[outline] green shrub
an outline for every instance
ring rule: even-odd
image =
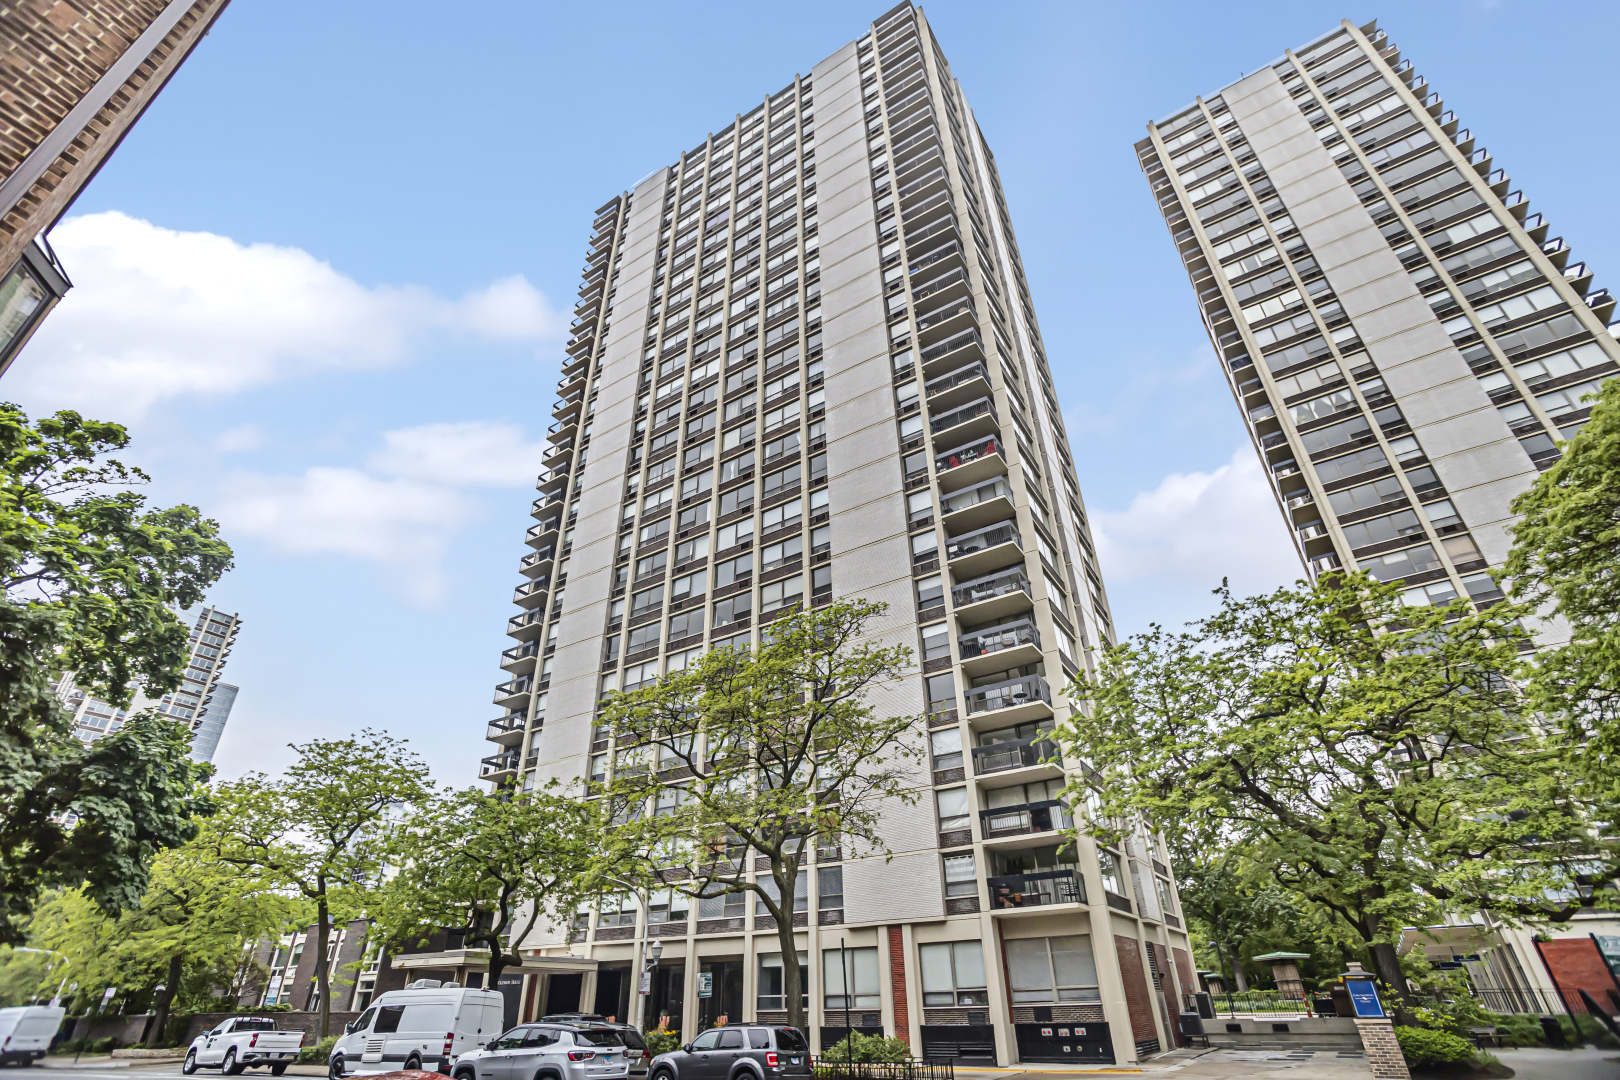
[[[301,1063],[325,1064],[328,1060],[339,1036],[333,1035],[320,1040],[313,1045],[301,1047],[297,1061]]]
[[[647,1032],[644,1037],[651,1055],[656,1056],[679,1049],[682,1044],[679,1031],[655,1031]]]
[[[905,1062],[911,1059],[910,1045],[904,1041],[878,1036],[864,1035],[858,1032],[854,1032],[821,1054],[819,1062],[824,1065],[834,1065],[839,1062]]]
[[[88,1048],[89,1052],[96,1054],[106,1054],[116,1047],[116,1038],[112,1037],[107,1037],[90,1041]]]
[[[1534,1015],[1516,1014],[1509,1015],[1493,1014],[1489,1021],[1496,1027],[1504,1045],[1515,1047],[1534,1047],[1544,1045],[1545,1041],[1539,1017]]]
[[[70,1039],[62,1041],[50,1053],[61,1055],[70,1055],[79,1053],[84,1049],[86,1041],[81,1039]]]
[[[1599,1047],[1612,1047],[1617,1045],[1613,1035],[1594,1017],[1584,1012],[1573,1018],[1566,1014],[1558,1016],[1559,1023],[1564,1030],[1567,1042],[1572,1046],[1578,1046],[1584,1043],[1591,1043]]]
[[[1473,1049],[1466,1040],[1446,1032],[1424,1028],[1397,1026],[1394,1030],[1404,1057],[1409,1065],[1423,1066],[1471,1063],[1474,1059]]]

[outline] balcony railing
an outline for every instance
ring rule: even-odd
[[[1072,818],[1066,805],[1056,799],[984,810],[980,814],[982,835],[987,839],[1001,837],[1045,832],[1071,828]]]
[[[535,655],[539,649],[539,641],[537,639],[506,650],[501,653],[503,663],[511,663]]]
[[[936,417],[930,418],[930,432],[935,434],[987,415],[1000,422],[992,400],[988,397],[982,397],[974,401]]]
[[[1032,598],[1031,584],[1021,567],[1015,567],[953,586],[952,591],[953,602],[959,607],[1020,591]]]
[[[481,762],[480,777],[485,778],[497,774],[516,770],[520,762],[520,754],[516,751],[511,751],[483,758]]]
[[[979,775],[1042,764],[1062,765],[1057,744],[1047,737],[1002,742],[971,748],[975,775]]]
[[[506,716],[488,723],[486,739],[491,740],[523,730],[526,725],[526,715],[521,712],[514,712]]]
[[[1002,545],[1010,542],[1021,547],[1021,538],[1014,521],[1005,521],[952,538],[948,538],[946,546],[947,560],[951,560]]]
[[[1086,903],[1086,894],[1083,881],[1073,868],[1028,874],[997,876],[987,878],[991,909],[1021,908],[1066,903]]]
[[[925,397],[931,397],[975,379],[982,379],[989,383],[988,371],[983,363],[975,361],[924,383]]]
[[[1049,688],[1044,678],[1037,675],[1030,675],[1000,683],[968,689],[965,693],[969,715],[1019,706],[1040,700],[1050,705],[1051,699]]]
[[[960,349],[970,346],[978,347],[982,351],[982,338],[977,328],[969,328],[923,350],[920,355],[920,362],[925,365]]]
[[[956,493],[941,501],[941,514],[951,514],[1000,497],[1011,499],[1012,495],[1010,487],[1004,479],[997,478],[982,484]]]
[[[960,656],[965,660],[973,657],[995,653],[1028,644],[1039,647],[1040,639],[1037,627],[1032,620],[1027,618],[995,626],[960,636],[958,640]]]
[[[937,471],[945,471],[990,456],[1000,456],[1002,452],[1002,444],[998,435],[992,435],[936,454],[935,465]]]

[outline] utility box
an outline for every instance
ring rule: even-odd
[[[1210,993],[1203,991],[1193,994],[1196,1008],[1196,1015],[1203,1019],[1213,1019],[1215,1015],[1212,999]]]

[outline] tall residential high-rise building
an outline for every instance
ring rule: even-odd
[[[73,713],[75,735],[88,742],[117,730],[128,717],[149,709],[189,725],[193,732],[193,759],[211,761],[240,688],[218,682],[241,622],[239,616],[207,605],[198,612],[190,638],[188,661],[182,687],[157,699],[138,693],[127,708],[120,709],[93,696],[74,683],[71,671],[62,677],[57,688],[58,695]]]
[[[1609,324],[1616,299],[1591,287],[1592,273],[1528,201],[1377,25],[1346,23],[1154,125],[1135,148],[1194,286],[1202,316],[1297,546],[1313,576],[1351,566],[1401,586],[1413,606],[1469,598],[1482,606],[1502,597],[1488,570],[1502,566],[1511,545],[1509,502],[1560,456],[1557,442],[1573,437],[1590,413],[1583,397],[1620,369],[1620,347]],[[1437,961],[1466,964],[1475,989],[1519,1011],[1554,1008],[1580,970],[1603,970],[1596,942],[1615,940],[1612,915],[1588,908],[1562,927],[1515,926],[1464,912],[1458,925],[1408,930],[1400,949],[1421,948]],[[1538,627],[1543,643],[1555,643],[1566,630],[1557,622]],[[1560,939],[1544,948],[1536,936],[1544,928]]]
[[[886,701],[927,718],[914,734],[931,754],[920,802],[885,819],[893,862],[817,856],[801,889],[812,1040],[829,1046],[849,1007],[852,1026],[906,1038],[917,1051],[969,1061],[1128,1061],[1173,1044],[1174,1017],[1196,984],[1165,852],[1144,834],[1115,850],[1065,836],[1070,814],[1057,793],[1084,765],[1052,762],[1051,728],[1069,714],[1060,687],[1114,637],[1086,515],[995,161],[924,17],[904,3],[839,50],[598,210],[533,515],[504,667],[483,778],[518,788],[613,773],[613,734],[597,723],[604,694],[646,685],[709,647],[747,645],[783,613],[850,595],[888,602],[878,635],[917,650],[916,672]],[[628,1016],[640,942],[664,943],[646,1008],[689,1032],[722,1017],[763,1022],[784,1017],[777,936],[745,895],[693,902],[664,893],[647,906],[580,912],[571,949],[597,961],[590,973],[530,976],[525,1015],[577,1008]],[[568,952],[561,930],[542,951]]]
[[[1411,604],[1440,603],[1464,596],[1484,605],[1502,596],[1487,570],[1502,565],[1510,546],[1510,500],[1560,457],[1556,442],[1573,436],[1590,412],[1582,397],[1617,370],[1620,348],[1606,323],[1616,304],[1540,214],[1529,214],[1529,202],[1376,24],[1345,24],[1150,127],[1136,151],[1193,283],[1203,318],[1299,552],[1313,575],[1348,566],[1403,585]]]
[[[93,3],[27,1],[0,5],[0,157],[0,374],[71,284],[47,244],[37,241],[63,214],[225,8],[229,0],[98,0]]]

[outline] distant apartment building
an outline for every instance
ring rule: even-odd
[[[0,174],[0,374],[71,284],[42,236],[59,219],[222,12],[229,0],[97,0],[92,3],[70,3],[65,0],[25,0],[0,5]]]
[[[63,675],[56,692],[73,713],[75,735],[88,742],[117,730],[130,715],[150,709],[188,724],[194,732],[192,758],[202,761],[211,761],[240,688],[218,682],[241,622],[239,615],[204,606],[196,616],[190,638],[189,655],[181,688],[156,700],[139,693],[126,709],[116,708],[74,684],[72,673]]]
[[[917,666],[886,700],[923,718],[912,735],[930,756],[917,803],[884,818],[893,862],[818,852],[798,890],[812,1044],[824,1050],[849,1026],[903,1038],[917,1053],[969,1062],[1130,1062],[1174,1045],[1182,997],[1197,988],[1166,853],[1142,833],[1116,848],[1070,834],[1071,814],[1058,792],[1086,766],[1057,758],[1051,731],[1070,714],[1061,687],[1115,636],[1048,361],[995,161],[927,20],[907,2],[805,74],[730,117],[673,163],[598,209],[559,390],[512,617],[483,779],[520,792],[551,779],[609,778],[616,767],[614,736],[598,719],[605,694],[646,685],[711,647],[750,647],[785,613],[851,596],[888,602],[876,635],[914,647]],[[772,1023],[786,1016],[777,930],[749,894],[694,901],[669,893],[590,910],[534,947],[524,1015],[581,1008],[628,1018],[637,991],[634,959],[651,940],[664,946],[646,1001],[646,1019],[695,1032],[720,1018]]]
[[[1409,605],[1439,604],[1464,597],[1483,607],[1503,596],[1491,575],[1509,554],[1510,500],[1560,457],[1559,442],[1574,437],[1591,413],[1585,397],[1620,369],[1612,293],[1592,287],[1593,271],[1540,214],[1382,29],[1345,23],[1155,124],[1134,148],[1195,289],[1197,305],[1299,554],[1313,576],[1352,567],[1401,586]],[[1562,927],[1509,926],[1477,912],[1452,925],[1407,929],[1401,950],[1421,949],[1441,965],[1465,969],[1489,1006],[1503,1012],[1584,1010],[1570,987],[1620,987],[1620,918],[1589,906]],[[1561,628],[1543,627],[1543,641],[1557,641]]]
[[[1484,605],[1502,597],[1488,571],[1501,567],[1509,547],[1510,500],[1560,457],[1558,441],[1572,437],[1591,412],[1586,396],[1620,367],[1620,346],[1607,323],[1616,305],[1608,289],[1592,289],[1593,273],[1530,202],[1377,24],[1345,24],[1153,125],[1135,150],[1194,285],[1199,309],[1296,547],[1313,576],[1348,566],[1403,586],[1410,604],[1444,603],[1462,596]]]

